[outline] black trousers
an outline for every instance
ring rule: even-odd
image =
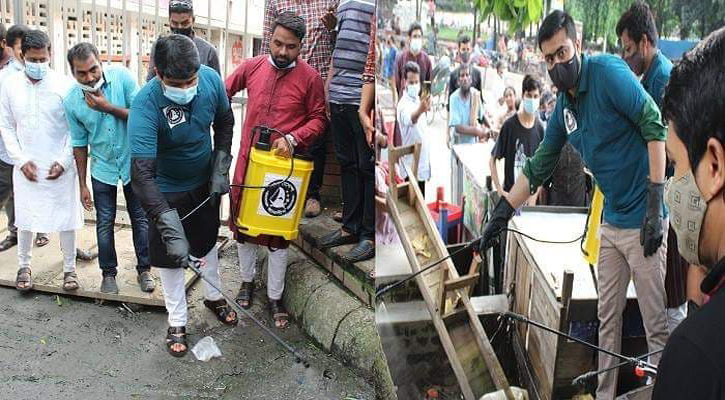
[[[320,190],[322,186],[324,177],[326,156],[326,142],[330,129],[328,125],[328,128],[307,150],[305,154],[313,159],[313,170],[311,175],[307,193],[307,199],[314,199],[320,202]]]
[[[374,152],[365,139],[365,133],[359,120],[358,105],[345,105],[330,103],[330,123],[336,152],[341,168],[342,193],[343,205],[343,228],[346,232],[357,235],[362,239],[373,240],[375,219],[374,192],[375,181],[374,166]]]

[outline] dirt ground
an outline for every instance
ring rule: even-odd
[[[76,298],[38,293],[23,295],[11,288],[0,287],[0,397],[16,399],[264,399],[326,399],[373,400],[374,388],[354,370],[320,349],[294,323],[280,335],[299,350],[312,364],[307,370],[248,319],[242,318],[239,325],[233,328],[221,324],[202,304],[203,288],[198,281],[189,291],[190,319],[187,328],[191,347],[204,336],[212,336],[221,350],[222,358],[204,362],[196,360],[190,351],[182,360],[165,353],[164,338],[167,325],[165,309],[157,308],[133,308],[131,313],[119,303],[102,303]],[[232,246],[222,253],[220,270],[226,292],[231,294],[239,288],[239,279],[235,250]],[[255,304],[251,311],[270,325],[270,320],[266,311],[266,288],[262,287],[255,292]],[[15,265],[2,265],[0,268],[15,268]]]

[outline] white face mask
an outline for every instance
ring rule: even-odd
[[[94,86],[89,86],[78,83],[78,85],[81,89],[82,91],[86,92],[90,92],[94,93],[99,91],[105,82],[103,75],[102,75],[100,79],[98,81]]]
[[[420,93],[420,84],[414,84],[410,85],[406,85],[406,92],[409,96],[413,98],[417,98],[419,93]]]
[[[422,38],[413,38],[415,39],[411,39],[410,46],[412,52],[416,54],[420,52],[422,48]]]

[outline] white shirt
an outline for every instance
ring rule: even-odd
[[[5,67],[0,70],[0,89],[2,86],[2,84],[8,76],[24,69],[24,66],[18,61],[12,58],[9,63]],[[4,144],[2,140],[0,140],[0,160],[8,164],[13,164],[12,160],[8,154]]]
[[[417,97],[412,97],[405,92],[399,101],[397,108],[397,120],[399,124],[403,146],[407,146],[416,143],[421,143],[420,157],[418,162],[417,181],[426,181],[430,179],[431,173],[428,141],[426,137],[425,128],[425,115],[421,114],[415,125],[412,121],[412,116],[419,106],[421,100]],[[401,162],[408,166],[412,172],[413,155],[408,155],[401,158]],[[400,168],[400,176],[404,178],[408,177],[404,169]]]
[[[0,132],[7,151],[14,165],[13,177],[15,204],[16,224],[19,230],[38,232],[54,232],[80,229],[83,224],[76,167],[73,158],[70,134],[62,101],[74,83],[67,77],[49,69],[47,76],[37,83],[32,83],[23,70],[8,76],[0,90]],[[37,166],[37,182],[30,182],[20,170],[30,160]],[[50,180],[46,178],[53,162],[59,162],[65,170],[58,179]]]

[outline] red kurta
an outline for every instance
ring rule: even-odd
[[[242,184],[244,180],[252,141],[252,128],[261,125],[276,129],[284,133],[291,133],[297,142],[297,149],[303,149],[313,143],[315,139],[325,131],[328,123],[325,110],[325,99],[322,79],[316,70],[298,58],[295,67],[281,70],[270,64],[269,55],[263,55],[247,60],[241,65],[227,78],[225,83],[227,94],[230,98],[241,90],[247,89],[248,104],[242,132],[242,137],[234,175],[232,180],[232,184]],[[230,192],[231,216],[229,223],[231,231],[239,235],[235,222],[237,216],[241,189],[233,187]]]

